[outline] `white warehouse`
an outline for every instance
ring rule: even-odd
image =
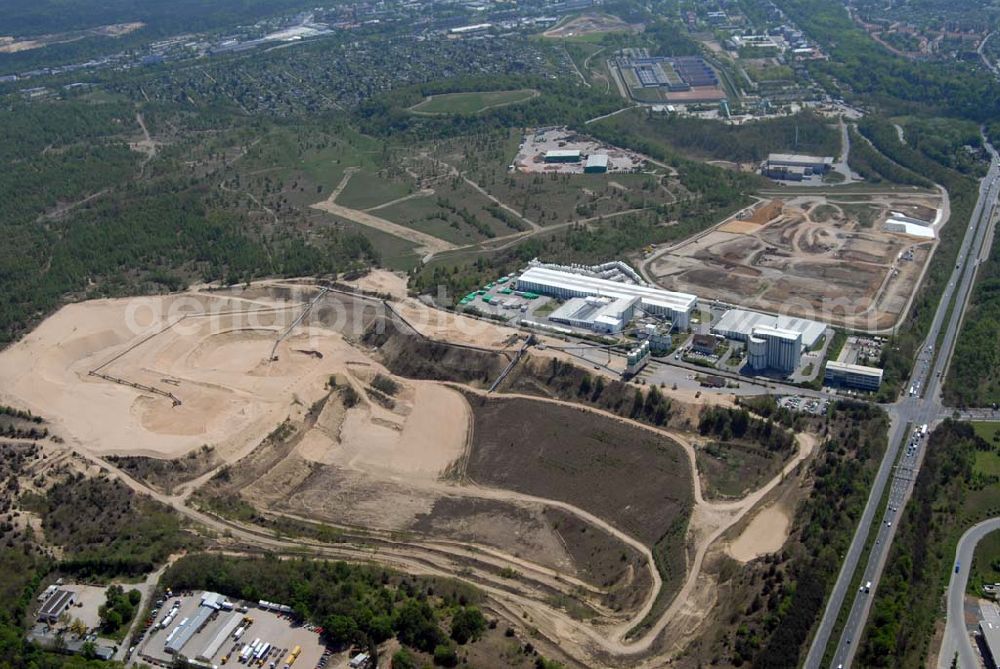
[[[807,348],[811,348],[815,346],[828,328],[825,324],[807,319],[783,315],[775,316],[758,312],[736,309],[729,309],[722,316],[711,328],[711,332],[733,340],[745,342],[749,339],[754,329],[759,326],[764,326],[784,330],[788,330],[801,333],[802,345]]]
[[[552,296],[563,299],[578,297],[606,297],[615,300],[638,298],[640,309],[646,313],[667,318],[680,328],[685,329],[689,328],[691,315],[697,304],[697,297],[691,294],[668,291],[657,288],[624,283],[537,266],[528,268],[517,280],[517,290]]]

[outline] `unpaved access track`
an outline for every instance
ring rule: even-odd
[[[454,249],[455,245],[433,236],[374,215],[368,211],[350,208],[336,203],[337,198],[346,186],[354,172],[347,171],[338,186],[328,199],[311,205],[314,208],[357,223],[415,243],[419,251],[425,254],[431,254]]]
[[[641,605],[623,615],[594,606],[601,621],[580,621],[552,604],[553,593],[600,593],[602,588],[502,548],[369,528],[364,533],[345,527],[349,540],[332,544],[297,538],[275,538],[272,529],[239,524],[200,511],[191,496],[220,469],[248,456],[271,430],[289,416],[294,419],[329,392],[325,384],[333,372],[355,385],[383,369],[370,356],[370,352],[313,322],[283,341],[276,361],[264,360],[286,318],[293,318],[316,291],[314,284],[260,283],[241,294],[196,292],[157,298],[130,316],[144,327],[127,328],[128,300],[103,300],[66,307],[0,356],[0,374],[11,381],[0,393],[2,401],[49,417],[68,448],[120,479],[133,489],[171,507],[192,522],[239,543],[267,550],[379,563],[416,574],[430,574],[466,580],[487,593],[493,610],[513,623],[533,625],[543,639],[582,666],[658,667],[684,646],[715,604],[703,596],[702,567],[707,551],[725,541],[737,524],[756,513],[770,493],[814,452],[817,440],[810,434],[798,434],[798,451],[772,480],[741,500],[716,502],[704,499],[690,435],[655,427],[573,402],[509,393],[502,396],[584,411],[671,439],[684,450],[693,487],[694,504],[687,535],[688,569],[683,585],[668,607],[635,639],[628,634],[653,611],[663,583],[648,546],[601,517],[566,502],[506,490],[441,480],[433,470],[459,455],[462,433],[452,430],[445,445],[425,436],[446,433],[402,409],[421,406],[422,398],[448,407],[454,385],[399,379],[404,385],[396,412],[371,406],[370,425],[399,424],[397,435],[381,431],[376,451],[351,451],[351,429],[364,441],[372,428],[360,423],[346,431],[346,443],[332,457],[342,458],[360,472],[385,472],[418,489],[459,498],[491,500],[559,509],[604,532],[641,555],[651,584]],[[216,444],[221,461],[216,468],[166,494],[126,474],[105,457],[109,454],[144,454],[162,458],[177,457],[203,443]],[[104,364],[119,374],[170,385],[186,402],[172,408],[166,399],[91,379],[85,371]],[[439,462],[429,470],[406,474],[421,454],[397,450],[402,443],[424,449]],[[154,318],[175,308],[185,316],[164,326]],[[378,305],[379,300],[332,295],[325,299]],[[479,341],[501,342],[510,338],[510,331],[498,327],[496,333]],[[288,294],[281,309],[266,291],[279,288]],[[518,570],[518,579],[503,578],[497,571],[505,566]],[[469,421],[458,409],[446,410],[456,423]],[[404,307],[411,313],[424,307],[408,299]],[[463,392],[484,395],[485,391],[460,386]],[[667,639],[668,655],[662,655],[660,639]],[[190,299],[187,312],[177,305]],[[447,335],[447,326],[434,334]]]

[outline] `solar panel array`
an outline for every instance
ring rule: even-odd
[[[680,57],[676,58],[654,57],[644,57],[634,58],[626,56],[619,59],[621,66],[632,69],[640,85],[645,88],[665,87],[671,91],[686,91],[693,87],[719,86],[719,80],[714,70],[700,57]]]
[[[702,59],[698,57],[681,57],[673,60],[673,66],[684,80],[690,85],[694,87],[701,86],[716,86],[719,82],[718,77],[708,64]]]

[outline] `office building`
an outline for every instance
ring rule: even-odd
[[[878,391],[883,378],[883,370],[873,367],[829,361],[826,365],[824,383],[831,385],[839,385],[869,391]]]

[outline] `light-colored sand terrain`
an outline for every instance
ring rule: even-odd
[[[477,580],[507,607],[526,606],[544,636],[574,645],[586,657],[594,649],[632,655],[649,651],[662,631],[674,646],[686,640],[712,603],[698,586],[706,552],[812,453],[816,443],[807,435],[800,435],[800,451],[772,481],[740,501],[718,503],[705,501],[695,478],[695,506],[688,531],[689,571],[681,592],[647,635],[631,643],[624,640],[627,630],[650,611],[661,583],[649,548],[601,518],[562,502],[440,479],[466,454],[471,411],[464,396],[441,383],[395,378],[399,385],[390,398],[371,391],[376,374],[390,376],[361,342],[349,319],[336,326],[321,311],[338,303],[349,316],[383,308],[380,302],[327,293],[306,320],[284,335],[317,291],[314,286],[263,282],[247,288],[147,298],[93,301],[64,307],[17,344],[0,353],[0,401],[48,417],[54,433],[101,467],[114,468],[102,455],[121,454],[174,458],[207,444],[213,446],[220,461],[252,473],[238,492],[272,510],[375,531],[413,531],[473,543],[447,550],[470,550],[479,561],[490,550],[525,575],[528,597],[511,597]],[[637,611],[603,612],[603,622],[581,624],[549,604],[545,592],[567,588],[592,590],[595,584],[577,583],[573,559],[544,513],[544,508],[557,508],[629,545],[642,555],[653,586]],[[408,297],[392,304],[426,335],[459,343],[508,349],[520,347],[525,335],[512,329],[430,308]],[[729,549],[738,560],[779,549],[788,532],[789,513],[775,518],[769,509],[757,515]],[[201,513],[186,506],[186,495],[213,474],[208,472],[173,496],[162,499],[202,523]],[[400,277],[378,273],[365,284],[399,295]],[[288,418],[301,427],[301,439],[265,438]],[[341,391],[330,393],[330,380],[353,386],[358,400],[348,404]],[[697,475],[693,449],[680,435],[671,434],[684,448],[692,475]],[[126,478],[128,485],[155,496],[142,482]],[[447,511],[449,503],[474,511],[470,515]],[[542,350],[539,355],[566,356],[560,351]],[[466,567],[443,565],[446,574]],[[538,402],[564,403],[558,400],[529,397]],[[549,590],[531,592],[536,581]]]
[[[368,404],[348,411],[341,433],[337,456],[334,461],[348,467],[391,475],[434,479],[462,454],[465,445],[469,411],[467,403],[456,391],[436,383],[419,383],[415,386],[414,399],[411,406],[406,407],[408,415],[404,417],[374,404]]]
[[[324,395],[328,379],[351,364],[368,365],[371,361],[334,331],[315,327],[301,328],[279,345],[276,361],[267,360],[275,339],[303,308],[294,301],[274,311],[276,302],[197,294],[129,300],[100,300],[67,306],[41,324],[33,333],[0,354],[0,377],[6,380],[0,392],[4,402],[50,417],[59,432],[100,454],[126,454],[173,458],[206,444],[214,445],[222,458],[233,456],[253,446],[287,416],[300,413]],[[467,420],[463,402],[453,390],[422,383],[413,389],[415,411],[395,416],[399,430],[386,428],[385,416],[378,423],[352,416],[349,443],[361,460],[384,460],[396,471],[440,471],[462,451]],[[173,394],[181,401],[177,406],[166,397],[90,375],[96,369],[105,374]],[[379,446],[366,454],[366,442]]]
[[[774,504],[758,512],[736,540],[728,546],[728,552],[734,559],[745,563],[764,555],[776,552],[781,548],[788,536],[791,525],[791,517],[788,511],[779,504]]]

